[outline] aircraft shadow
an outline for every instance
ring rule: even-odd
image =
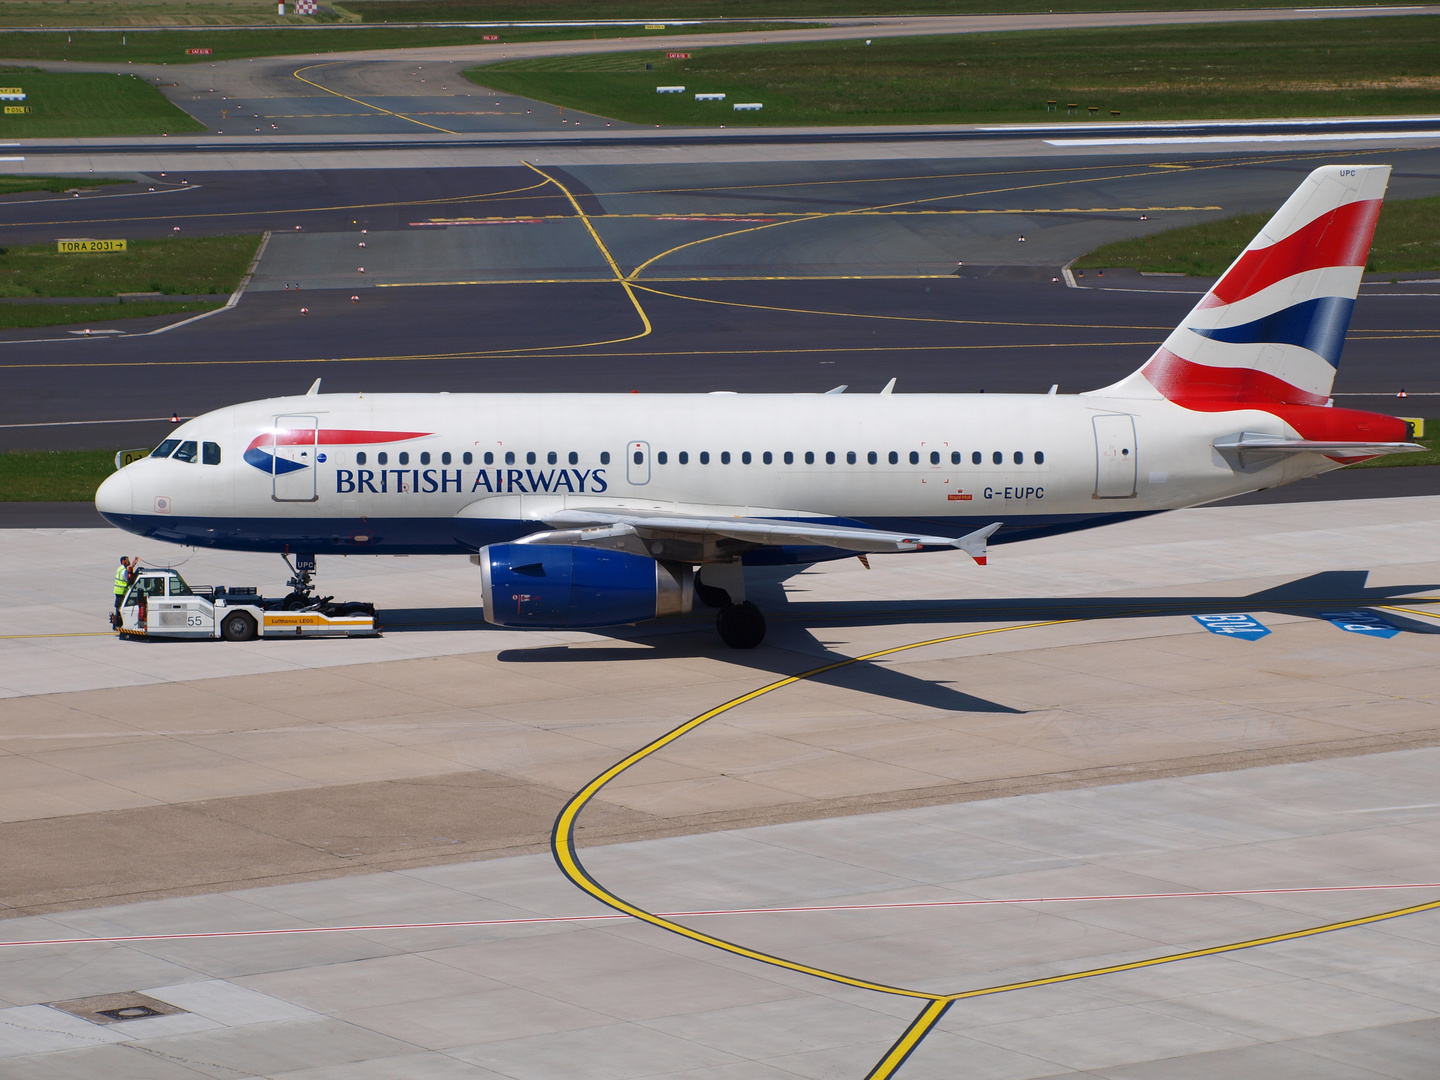
[[[779,677],[850,658],[834,651],[815,634],[826,627],[877,626],[931,622],[960,623],[1032,622],[1135,618],[1233,613],[1279,613],[1321,619],[1324,613],[1373,606],[1439,587],[1436,583],[1368,587],[1368,570],[1326,571],[1239,597],[1195,596],[945,599],[902,601],[811,601],[794,599],[782,586],[789,573],[772,573],[750,584],[750,596],[766,613],[772,629],[764,647],[748,651],[728,650],[709,630],[708,610],[698,605],[692,617],[668,623],[596,631],[629,645],[551,645],[500,650],[496,658],[502,663],[549,664],[608,663],[704,655]],[[1020,714],[1025,711],[971,694],[945,683],[922,679],[883,664],[857,663],[810,677],[812,682],[945,711]],[[481,608],[414,608],[381,610],[387,633],[504,629],[485,623]],[[1387,610],[1383,617],[1405,633],[1440,634],[1440,628]]]

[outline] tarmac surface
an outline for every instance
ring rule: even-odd
[[[103,629],[114,560],[135,538],[97,527],[88,506],[0,507],[0,857],[0,1074],[22,1078],[354,1080],[591,1076],[605,1080],[817,1077],[1430,1078],[1440,1057],[1437,612],[1440,469],[1355,470],[1231,502],[998,549],[986,569],[957,554],[849,562],[751,578],[772,633],[754,653],[721,647],[704,615],[604,633],[519,633],[484,625],[474,567],[446,558],[321,560],[321,591],[377,602],[388,632],[380,640],[169,644],[122,641]],[[759,144],[702,139],[608,145],[650,133],[522,130],[518,102],[489,98],[491,149],[399,134],[397,114],[282,119],[355,123],[361,135],[248,135],[239,154],[129,143],[118,154],[59,144],[22,168],[132,173],[135,186],[79,196],[0,199],[8,240],[268,231],[257,273],[224,313],[0,333],[0,446],[147,446],[180,415],[325,381],[326,390],[872,390],[1069,391],[1101,385],[1138,367],[1209,282],[1061,269],[1102,241],[1278,204],[1319,161],[1391,162],[1393,198],[1440,191],[1440,137],[1276,134],[1113,132],[1113,146],[1050,146],[1048,136]],[[1336,390],[1339,403],[1422,416],[1439,390],[1433,362],[1437,281],[1365,284]],[[364,56],[325,67],[314,80],[358,99],[474,109],[457,84]],[[142,560],[177,565],[190,580],[280,587],[278,558],[155,547]],[[286,63],[234,76],[215,93],[301,110]],[[1249,615],[1268,631],[1254,641],[1206,631],[1209,616]],[[138,1020],[100,1014],[149,1001]]]
[[[375,598],[390,632],[376,641],[145,644],[103,633],[97,591],[123,538],[112,530],[6,532],[0,598],[20,632],[0,639],[1,856],[6,866],[0,973],[0,1059],[7,1076],[536,1078],[572,1075],[579,1060],[603,1077],[862,1077],[911,1032],[908,1060],[880,1075],[1009,1077],[1430,1076],[1440,1040],[1436,748],[1436,497],[1191,510],[1007,548],[982,569],[957,556],[887,557],[757,581],[751,591],[771,614],[772,638],[752,655],[726,651],[699,619],[603,634],[488,631],[455,598],[477,594],[471,566],[444,558],[322,560],[325,589]],[[593,777],[662,733],[729,701],[732,705],[597,790],[576,823],[575,867],[545,855],[556,814]],[[272,557],[182,553],[188,577],[273,585],[281,575]],[[177,1013],[99,1025],[67,1013],[75,999],[139,991]],[[1247,613],[1271,632],[1254,642],[1206,632],[1194,614]],[[1373,609],[1392,635],[1345,631],[1357,603]],[[596,892],[643,912],[718,912],[621,921]],[[914,1028],[919,1011],[972,989],[984,992]],[[836,660],[923,642],[933,643],[824,672]],[[230,938],[234,932],[329,927],[350,931]]]

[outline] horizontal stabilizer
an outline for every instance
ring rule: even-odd
[[[1412,442],[1352,442],[1293,439],[1261,433],[1246,432],[1218,439],[1212,444],[1217,451],[1259,455],[1286,455],[1302,453],[1318,453],[1332,458],[1349,459],[1370,458],[1392,454],[1425,451],[1428,447]]]

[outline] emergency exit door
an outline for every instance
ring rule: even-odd
[[[627,480],[629,484],[637,486],[648,484],[650,477],[650,447],[647,441],[631,441],[627,448]]]
[[[1130,498],[1136,494],[1137,454],[1133,417],[1127,414],[1102,414],[1093,417],[1097,457],[1097,475],[1094,496],[1098,498]]]
[[[317,498],[318,443],[318,419],[312,416],[282,415],[275,418],[272,452],[272,498],[277,501],[314,502]]]

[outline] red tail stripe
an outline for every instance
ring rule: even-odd
[[[1164,397],[1188,409],[1210,412],[1245,407],[1266,408],[1275,404],[1324,406],[1327,396],[1306,391],[1264,371],[1249,368],[1215,367],[1192,363],[1162,347],[1141,370],[1144,375]]]
[[[1364,265],[1382,204],[1379,199],[1353,202],[1323,214],[1297,231],[1268,247],[1245,251],[1235,265],[1210,291],[1222,303],[1231,303],[1250,296],[1275,283],[1293,275],[1320,268]]]

